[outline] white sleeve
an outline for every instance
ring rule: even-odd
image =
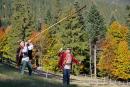
[[[33,44],[30,44],[28,47],[29,50],[32,50],[33,48]]]

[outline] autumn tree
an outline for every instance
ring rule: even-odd
[[[56,38],[56,36],[52,38],[50,31],[51,32],[48,28],[47,30],[48,26],[46,23],[42,23],[43,25],[42,24],[42,28],[41,32],[33,32],[31,36],[30,37],[30,38],[32,41],[35,47],[34,50],[34,62],[35,60],[36,64],[42,66],[40,67],[44,67],[42,69],[46,71],[57,72],[58,70],[57,63],[58,61],[57,54],[59,50],[62,46],[61,46],[62,44],[60,39],[61,39],[58,35]]]
[[[5,45],[9,42],[7,42],[7,37],[10,32],[11,28],[11,26],[8,26],[6,29],[0,28],[0,53],[3,57],[4,54],[6,54],[7,49],[5,49]]]
[[[128,28],[123,25],[122,25],[117,22],[113,22],[109,29],[108,29],[105,41],[103,41],[102,47],[102,51],[100,55],[99,66],[100,71],[103,72],[104,75],[108,75],[109,77],[113,77],[117,79],[122,79],[126,80],[130,78],[129,72],[130,70],[130,66],[129,68],[130,64],[129,53],[127,39],[128,32]]]
[[[130,8],[129,4],[126,8],[128,15],[127,16],[126,23],[129,28],[128,39],[129,51],[130,49]]]
[[[5,35],[5,31],[4,30],[0,28],[0,56],[2,54],[3,44],[4,39]]]

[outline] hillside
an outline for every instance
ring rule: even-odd
[[[94,2],[98,7],[105,19],[107,25],[108,24],[109,24],[110,19],[113,14],[114,14],[117,19],[118,20],[123,23],[125,23],[126,11],[125,12],[126,5],[130,4],[130,0],[95,0]],[[53,23],[55,14],[56,7],[57,9],[56,1],[52,0],[37,0],[39,1],[35,0],[31,0],[33,1],[30,3],[32,3],[33,15],[35,15],[35,23],[36,21],[35,25],[37,26],[38,22],[40,19],[46,19],[46,16],[48,16],[48,10],[50,11],[51,17],[51,23]],[[81,1],[77,0],[59,0],[60,2],[58,6],[59,6],[62,11],[61,10],[61,14],[67,15],[63,13],[67,12],[65,11],[71,8],[72,7],[73,7],[74,2],[78,1],[79,2],[81,7],[84,5],[87,5],[87,9],[86,10],[88,11],[92,3],[92,0],[79,0]],[[8,18],[10,18],[12,15],[12,0],[0,0],[1,4],[0,2],[0,15],[3,19],[3,17],[7,18],[2,20],[6,22],[2,25],[6,25],[4,24],[7,23]],[[85,14],[84,15],[85,18],[87,14],[86,12],[84,9]],[[5,3],[5,9],[3,6]],[[40,14],[37,14],[38,13]]]
[[[126,8],[126,4],[119,2],[119,4],[112,4],[112,2],[108,0],[100,0],[98,1],[97,1],[96,5],[98,6],[101,12],[105,19],[106,23],[106,24],[110,24],[109,23],[111,19],[112,15],[114,15],[117,20],[118,21],[122,23],[125,23],[125,21],[126,23],[125,18],[127,14],[123,14],[126,13],[126,9],[124,8]],[[107,2],[108,1],[110,2]]]
[[[128,5],[130,4],[130,0],[104,0],[105,1],[111,4],[115,4],[123,6]],[[99,0],[102,1],[103,1],[103,0]]]
[[[58,80],[54,79],[47,79],[43,77],[35,76],[33,75],[32,77],[28,77],[26,74],[24,77],[21,77],[19,72],[17,70],[6,65],[4,65],[0,63],[0,87],[62,87],[62,82]],[[68,86],[71,87],[79,87],[75,85],[70,85],[72,86]]]

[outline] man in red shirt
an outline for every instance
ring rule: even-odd
[[[63,84],[65,85],[69,85],[70,83],[70,72],[72,63],[79,64],[80,64],[76,58],[74,58],[73,53],[72,55],[70,49],[66,48],[68,49],[64,51],[60,51],[58,57],[59,55],[59,63],[58,64],[59,68],[63,70]]]

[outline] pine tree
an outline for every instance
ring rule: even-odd
[[[13,0],[13,12],[11,24],[12,24],[12,28],[9,34],[8,35],[8,39],[7,37],[8,44],[6,44],[5,49],[7,49],[6,55],[9,55],[7,56],[11,58],[13,57],[14,59],[15,55],[16,49],[18,45],[17,41],[21,40],[25,40],[26,41],[30,35],[34,28],[33,19],[31,7],[31,3],[30,0]]]
[[[95,76],[96,78],[96,62],[97,62],[96,58],[97,54],[96,56],[97,51],[96,53],[97,47],[97,41],[99,43],[102,38],[104,38],[106,30],[106,29],[103,17],[102,16],[98,10],[97,9],[96,5],[92,4],[91,8],[90,9],[88,14],[87,25],[87,30],[89,34],[89,38],[90,48],[90,64],[91,64],[91,59],[93,62],[92,63],[94,63],[93,68],[94,66],[94,70]],[[91,65],[90,66],[90,72],[92,75],[91,69],[92,69]]]
[[[54,8],[52,9],[56,9],[54,11],[53,18],[52,22],[53,24],[58,22],[60,20],[61,14],[61,5],[60,0],[56,0],[52,3],[54,3]],[[60,23],[56,25],[51,32],[52,36],[52,37],[56,37],[58,33],[60,28],[59,29]]]
[[[14,6],[14,10],[13,13],[14,13],[12,17],[12,21],[13,29],[18,29],[23,32],[18,32],[21,33],[22,36],[21,37],[22,40],[27,40],[28,36],[32,33],[31,32],[34,28],[34,23],[33,25],[34,22],[32,14],[31,4],[32,4],[30,0],[17,0],[19,1],[14,1],[14,5],[12,6]]]
[[[50,25],[51,23],[52,25],[52,15],[50,11],[51,10],[47,10],[47,13],[45,18],[44,19],[46,24]]]
[[[61,14],[61,7],[60,0],[55,0],[54,4],[55,8],[55,10],[54,14],[55,12],[54,17],[54,23],[58,22],[59,18]]]
[[[104,37],[105,35],[106,29],[103,17],[97,9],[97,7],[93,4],[90,9],[90,10],[88,14],[88,21],[87,19],[88,25],[88,31],[90,35],[89,35],[92,42],[95,43],[97,42],[95,41],[97,41]]]
[[[63,22],[61,23],[59,31],[60,34],[62,39],[63,47],[64,48],[70,47],[71,48],[73,52],[72,52],[78,60],[83,62],[86,58],[87,54],[88,55],[86,51],[88,48],[87,40],[88,42],[88,36],[86,30],[84,19],[82,13],[83,12],[78,12],[80,13],[77,13],[73,16],[69,18]],[[70,9],[68,12],[69,15],[79,10],[80,8],[79,4],[77,1],[74,5],[74,8]],[[74,74],[78,74],[83,71],[80,67],[74,65],[73,68],[73,70],[72,70]],[[84,71],[87,72],[89,71]]]

